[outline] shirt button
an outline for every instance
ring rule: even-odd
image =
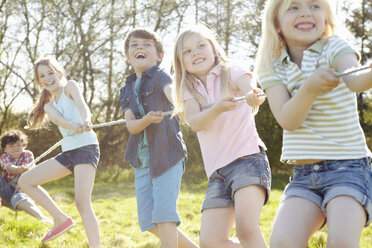
[[[146,96],[150,95],[149,94],[149,92],[146,92]]]
[[[146,106],[147,106],[147,105],[146,101],[143,105]]]
[[[320,166],[316,164],[317,165],[313,165],[315,166],[313,167],[315,171],[319,170]]]

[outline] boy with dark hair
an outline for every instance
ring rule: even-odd
[[[27,165],[31,163],[34,159],[32,151],[24,150],[28,145],[27,136],[19,130],[9,130],[2,134],[0,138],[1,142],[1,147],[4,152],[0,157],[0,196],[2,200],[2,204],[7,207],[16,211],[19,210],[23,210],[36,218],[40,219],[47,223],[51,223],[36,205],[32,199],[19,189],[18,184],[18,179],[22,173],[28,170]]]
[[[127,36],[124,43],[126,59],[136,72],[127,77],[125,86],[120,89],[120,99],[128,130],[131,134],[125,153],[125,159],[135,170],[135,183],[139,224],[142,231],[149,231],[159,237],[162,247],[198,247],[195,243],[186,237],[177,227],[181,222],[177,212],[177,204],[186,155],[186,148],[179,125],[179,120],[162,114],[173,109],[171,93],[171,79],[168,74],[159,68],[164,54],[163,46],[161,41],[154,32],[143,28],[138,28],[131,31]]]

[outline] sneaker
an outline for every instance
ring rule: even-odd
[[[55,238],[59,236],[68,230],[75,225],[72,219],[70,218],[68,218],[65,222],[53,230],[48,232],[44,237],[42,240],[42,242],[46,242]]]

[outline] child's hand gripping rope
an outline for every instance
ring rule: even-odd
[[[239,96],[241,97],[236,97],[231,100],[233,102],[237,102],[246,100],[246,96]],[[214,105],[216,103],[211,103],[209,104],[201,105],[202,110],[203,109],[208,108]],[[257,97],[264,97],[265,95],[265,93],[261,92],[263,93],[259,93],[258,92]]]

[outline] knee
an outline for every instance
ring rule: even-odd
[[[77,208],[80,213],[86,212],[87,210],[91,210],[91,204],[89,200],[83,199],[79,197],[76,197],[75,199],[75,203]]]
[[[236,234],[239,239],[241,243],[247,243],[250,241],[248,240],[253,240],[257,237],[261,235],[260,227],[257,225],[258,226],[244,225],[237,225],[236,228]]]
[[[22,174],[19,179],[18,182],[18,186],[24,191],[25,191],[24,188],[26,188],[27,184],[27,176],[26,178],[25,174]]]
[[[205,235],[201,234],[199,238],[200,248],[212,248],[220,246],[217,244],[217,240],[214,238],[208,235]]]
[[[272,248],[284,248],[297,247],[293,245],[295,244],[294,243],[293,239],[285,235],[281,235],[273,233],[272,233],[270,237],[270,242],[269,240],[270,246]]]
[[[353,244],[353,242],[349,239],[347,237],[343,238],[344,237],[333,238],[329,238],[328,236],[327,244],[327,248],[346,248],[355,247],[359,247],[359,244]]]

